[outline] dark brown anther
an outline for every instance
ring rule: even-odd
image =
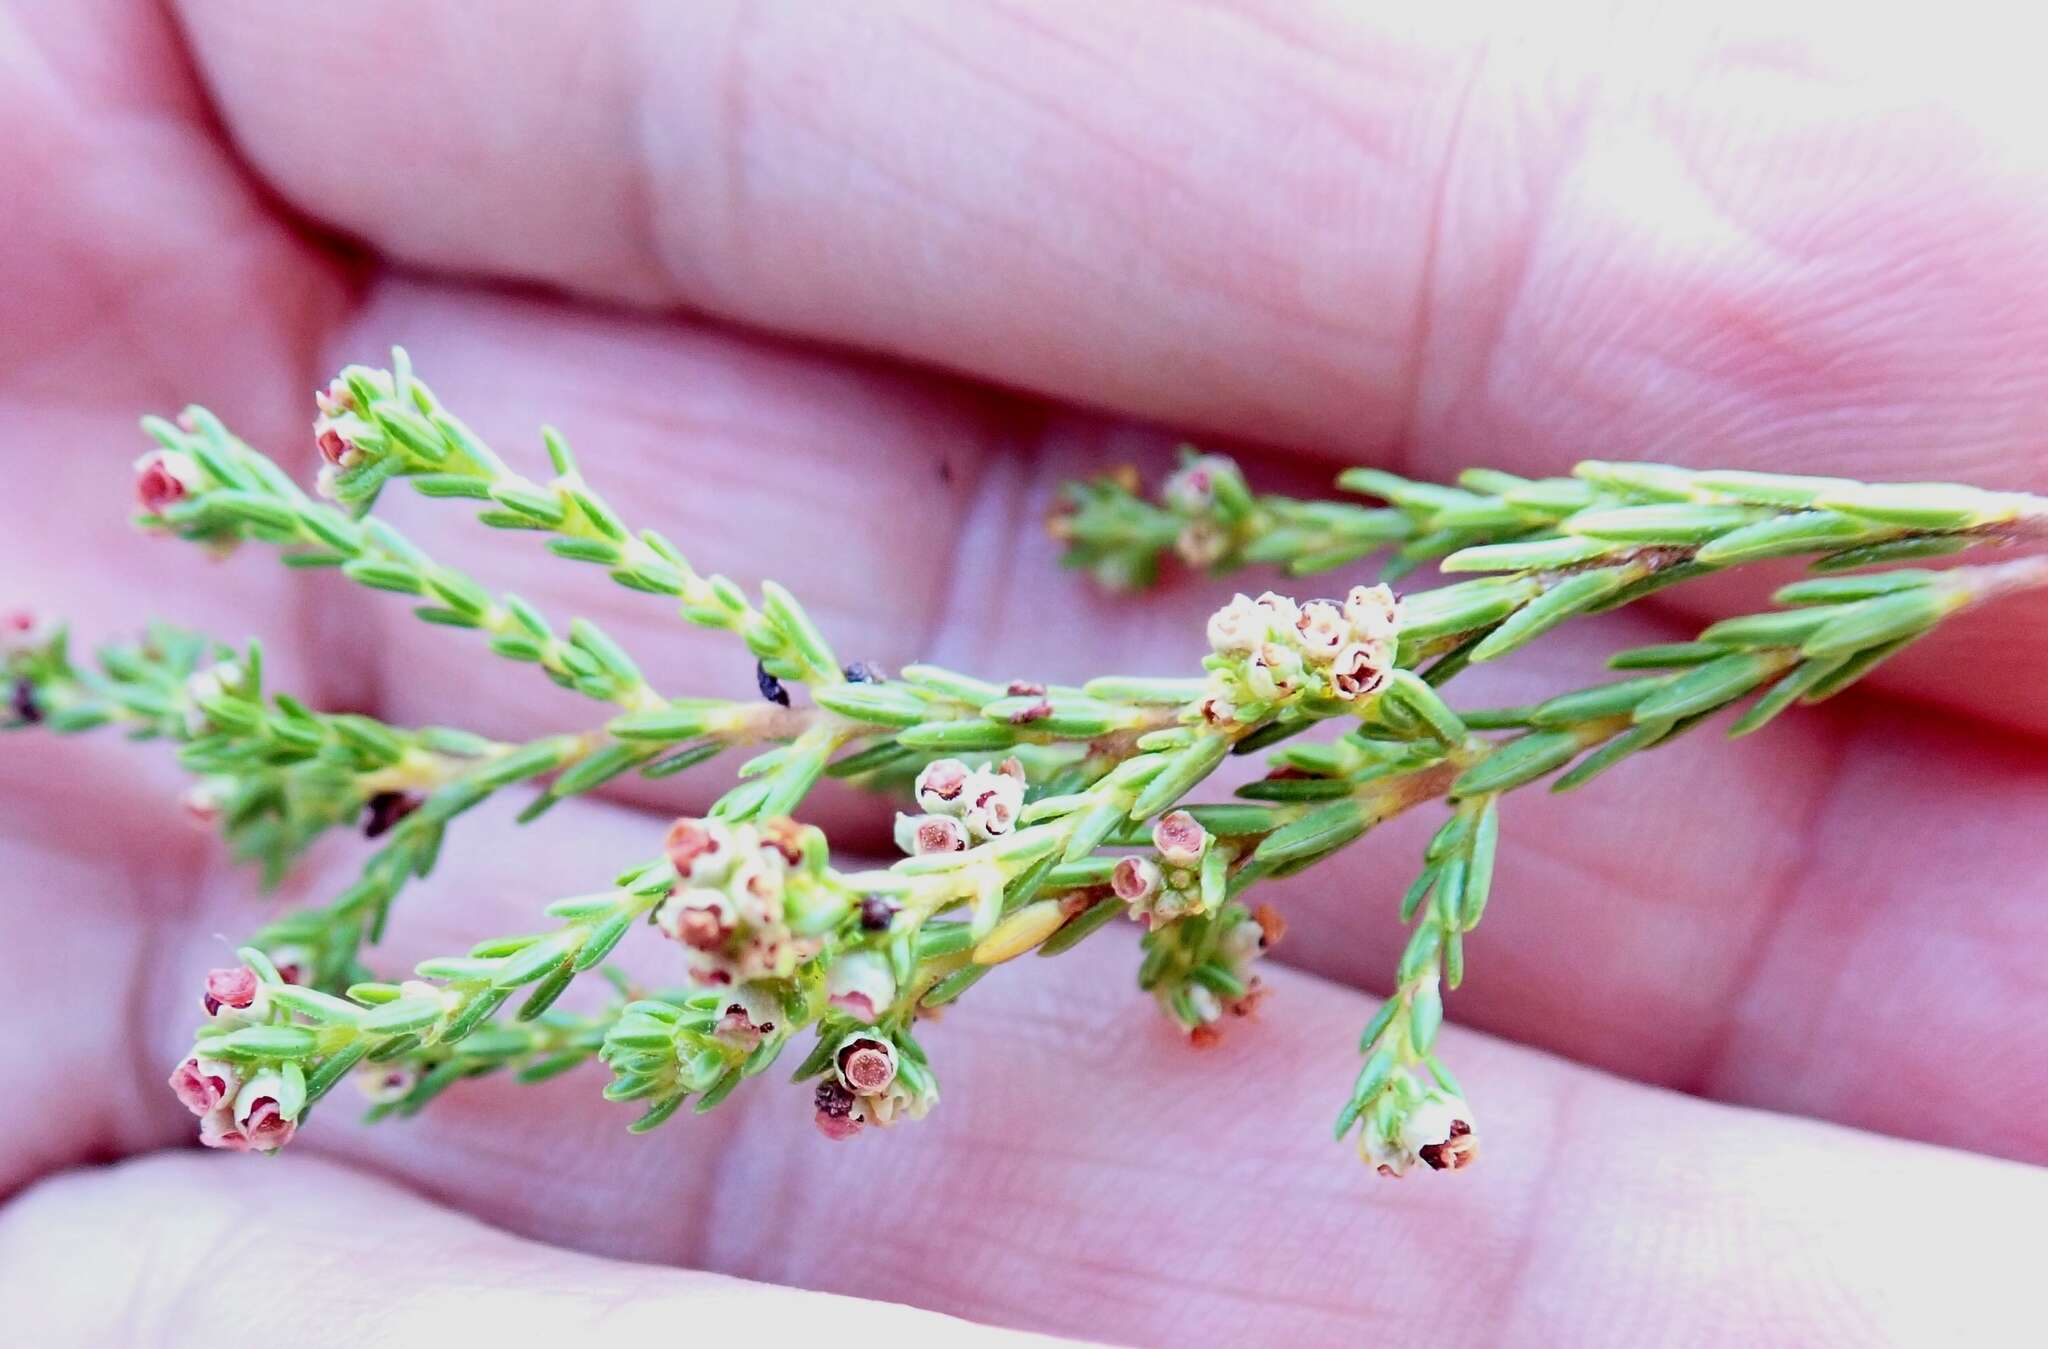
[[[897,905],[879,895],[869,895],[862,900],[859,912],[860,927],[867,931],[882,931],[889,927],[897,910]]]
[[[757,662],[757,685],[762,697],[768,701],[784,707],[792,705],[789,694],[779,679],[767,671],[764,663]]]
[[[421,806],[422,798],[410,792],[386,791],[371,796],[365,804],[363,831],[366,838],[375,839],[386,833]]]
[[[820,1116],[837,1120],[849,1118],[855,1102],[854,1095],[837,1081],[828,1078],[820,1083],[814,1095],[814,1107]]]
[[[1449,1138],[1443,1143],[1426,1145],[1417,1150],[1422,1161],[1435,1170],[1458,1170],[1470,1165],[1477,1160],[1478,1141],[1469,1124],[1461,1120],[1454,1120],[1449,1127]]]
[[[881,668],[864,661],[855,661],[843,666],[842,673],[847,681],[854,683],[878,683],[887,682],[887,677]]]

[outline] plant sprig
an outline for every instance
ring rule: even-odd
[[[209,1017],[172,1081],[214,1145],[274,1151],[344,1074],[361,1074],[379,1115],[410,1114],[460,1080],[504,1069],[532,1081],[599,1059],[613,1074],[607,1098],[639,1103],[638,1131],[719,1103],[807,1031],[814,1042],[793,1076],[811,1084],[818,1126],[834,1138],[923,1116],[939,1088],[915,1025],[1024,953],[1056,957],[1123,914],[1144,925],[1138,984],[1197,1043],[1265,995],[1254,964],[1283,930],[1256,887],[1338,857],[1391,816],[1440,800],[1449,808],[1398,908],[1412,930],[1388,996],[1360,1039],[1363,1064],[1336,1126],[1378,1170],[1459,1169],[1477,1156],[1471,1111],[1437,1049],[1446,995],[1465,979],[1465,941],[1491,902],[1505,797],[1540,780],[1567,791],[1734,708],[1733,736],[1840,692],[1959,610],[2048,583],[2048,558],[1929,570],[1864,567],[2040,537],[2048,504],[2028,494],[1592,462],[1559,479],[1474,470],[1445,487],[1354,468],[1339,483],[1383,506],[1256,495],[1227,458],[1189,453],[1152,502],[1129,473],[1074,486],[1053,525],[1074,563],[1119,586],[1145,583],[1167,551],[1215,571],[1258,562],[1307,575],[1391,549],[1390,575],[1433,561],[1474,578],[1397,597],[1383,585],[1352,585],[1339,601],[1237,596],[1211,616],[1202,671],[1049,685],[913,665],[894,675],[839,658],[793,596],[769,582],[756,600],[624,519],[589,486],[562,436],[543,431],[548,479],[524,477],[441,405],[398,352],[390,372],[352,366],[318,397],[323,506],[202,410],[146,425],[162,447],[138,466],[143,526],[220,550],[251,540],[419,601],[422,619],[485,633],[494,651],[612,707],[608,721],[518,745],[322,712],[263,689],[261,647],[234,649],[162,629],[81,669],[62,634],[6,639],[9,720],[71,733],[111,723],[179,743],[181,760],[219,800],[231,844],[278,874],[316,833],[363,814],[383,843],[339,896],[279,917],[206,986]],[[363,960],[401,887],[432,869],[449,825],[497,792],[537,783],[522,820],[631,771],[661,777],[741,745],[756,749],[705,818],[675,821],[658,858],[619,874],[609,889],[547,905],[554,926],[424,962],[400,985],[372,980]],[[428,557],[370,513],[394,479],[433,497],[474,501],[483,525],[540,534],[557,556],[603,567],[617,584],[676,600],[686,621],[738,635],[754,661],[758,698],[674,697],[655,691],[624,647],[582,619],[565,629]],[[1515,708],[1458,708],[1446,691],[1469,662],[1502,659],[1561,624],[1721,569],[1796,554],[1823,573],[1779,590],[1776,609],[1711,624],[1694,641],[1616,652],[1621,678]],[[835,870],[824,834],[791,818],[827,775],[898,799],[899,861],[859,872]],[[604,967],[623,939],[650,929],[679,947],[687,988],[646,995]],[[1229,758],[1264,751],[1270,770],[1226,803],[1190,799]],[[615,992],[597,1014],[555,1008],[581,975],[604,968]]]

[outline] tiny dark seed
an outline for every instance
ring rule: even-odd
[[[779,679],[767,671],[764,664],[757,663],[757,685],[762,697],[768,701],[786,707],[790,706],[791,701],[788,693]]]

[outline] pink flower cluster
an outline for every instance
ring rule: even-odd
[[[795,937],[787,921],[787,903],[793,883],[801,883],[806,827],[784,817],[754,825],[685,817],[673,823],[664,844],[678,877],[677,885],[656,911],[655,920],[662,931],[689,948],[689,973],[699,984],[728,985],[757,979],[786,977],[821,948],[819,939]]]
[[[303,1102],[303,1084],[295,1090],[284,1072],[265,1068],[244,1077],[236,1066],[196,1051],[176,1067],[168,1080],[173,1093],[200,1121],[200,1141],[207,1147],[238,1151],[275,1151],[292,1139]],[[210,1018],[231,1023],[260,1021],[267,1003],[261,981],[246,967],[211,970],[206,979],[202,1002]]]
[[[896,816],[895,841],[905,853],[915,856],[958,851],[1011,833],[1022,806],[1026,782],[1024,770],[1018,759],[1010,758],[997,765],[971,769],[962,760],[948,758],[931,762],[918,775],[914,792],[921,814]]]
[[[1161,816],[1154,826],[1153,837],[1156,857],[1127,856],[1119,860],[1111,876],[1111,889],[1128,907],[1129,915],[1149,928],[1198,911],[1203,908],[1199,870],[1214,840],[1198,821],[1186,810],[1175,810]]]

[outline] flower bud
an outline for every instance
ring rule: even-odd
[[[158,450],[136,461],[136,489],[139,503],[146,514],[157,515],[199,489],[203,482],[200,467],[190,456],[178,451]]]
[[[1183,513],[1196,514],[1207,510],[1215,503],[1218,475],[1233,471],[1233,464],[1221,455],[1203,455],[1188,461],[1166,477],[1160,488],[1161,500],[1170,507]]]
[[[261,1015],[265,1001],[260,980],[253,971],[244,966],[212,969],[206,976],[202,1003],[208,1017],[239,1016],[255,1017]]]
[[[1245,675],[1246,684],[1257,698],[1269,701],[1284,698],[1302,685],[1303,663],[1298,652],[1274,642],[1266,642],[1259,646],[1247,664]]]
[[[1174,546],[1176,554],[1190,567],[1205,568],[1213,565],[1222,559],[1230,549],[1231,537],[1228,531],[1211,521],[1197,518],[1184,525],[1176,537]]]
[[[1160,817],[1153,829],[1154,845],[1169,866],[1194,867],[1200,863],[1212,838],[1199,822],[1186,810],[1174,810]]]
[[[897,991],[895,979],[887,960],[874,952],[854,951],[842,955],[831,965],[827,978],[828,1001],[831,1005],[862,1021],[872,1023],[894,1003]]]
[[[887,1089],[895,1079],[897,1072],[897,1053],[893,1045],[884,1039],[856,1033],[845,1038],[834,1055],[834,1064],[840,1083],[856,1095],[874,1095]]]

